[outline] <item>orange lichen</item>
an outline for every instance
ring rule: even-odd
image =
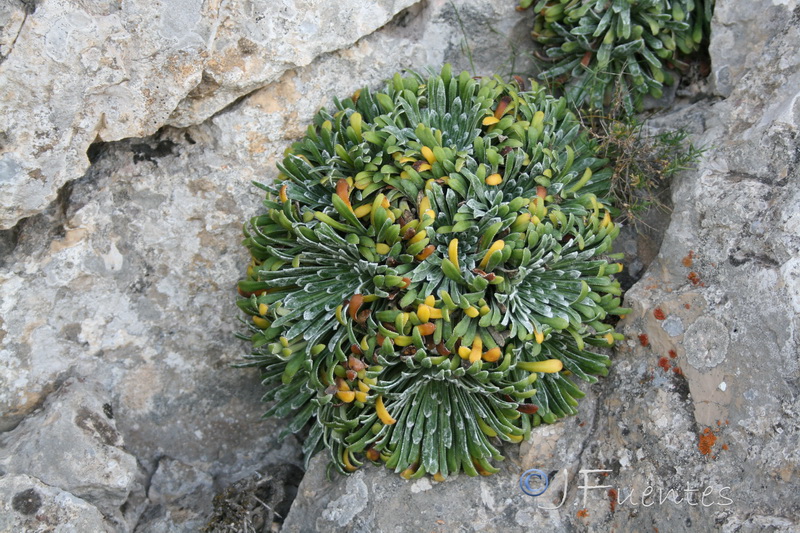
[[[670,365],[669,360],[665,357],[661,357],[658,362],[658,366],[660,367],[666,372],[670,370]]]
[[[690,250],[687,256],[685,256],[682,260],[683,267],[684,266],[688,268],[692,266],[693,262],[694,252]]]
[[[641,334],[637,336],[640,342],[643,347],[647,347],[649,344],[649,338],[647,334]]]
[[[709,455],[712,449],[716,442],[717,438],[714,434],[710,428],[705,428],[705,430],[699,435],[698,446],[699,451],[704,455]]]
[[[691,309],[691,305],[689,303],[685,303],[684,306],[684,308],[688,310]]]
[[[588,517],[589,514],[588,509],[585,508],[580,510],[576,512],[577,517],[583,518]]]
[[[669,357],[673,359],[677,358],[677,354],[675,350],[669,350],[668,355],[669,353]]]
[[[666,316],[662,309],[660,308],[656,308],[653,313],[655,318],[658,320],[665,320]]]
[[[683,375],[683,372],[681,368],[676,366],[677,367],[673,367],[673,372],[678,375]]]
[[[618,491],[614,488],[610,488],[608,491],[609,505],[611,513],[615,512],[618,499]]]

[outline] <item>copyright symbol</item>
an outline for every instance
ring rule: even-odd
[[[549,478],[543,471],[536,469],[531,469],[524,472],[520,478],[520,488],[527,495],[535,497],[542,495],[546,491],[549,486]],[[533,480],[535,487],[531,487],[531,480]],[[542,484],[543,482],[543,486],[538,486]]]

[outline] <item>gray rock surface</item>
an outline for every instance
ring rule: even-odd
[[[156,470],[151,478],[147,496],[148,501],[156,512],[155,516],[162,515],[153,524],[174,524],[174,530],[198,530],[206,523],[206,517],[212,512],[212,499],[214,494],[213,477],[202,470],[168,457],[159,460]],[[153,531],[157,528],[145,527],[146,521],[140,521],[136,530],[143,531]]]
[[[125,525],[126,518],[120,509],[131,497],[134,492],[144,492],[138,482],[139,472],[135,457],[125,451],[123,439],[116,427],[110,400],[110,394],[95,384],[72,378],[64,383],[57,392],[48,397],[41,411],[29,417],[13,430],[0,436],[0,469],[9,474],[30,475],[53,487],[66,491],[93,505],[116,524]]]
[[[771,0],[759,3],[722,1],[716,3],[713,20],[714,27],[709,48],[713,61],[711,78],[717,95],[729,97],[748,71],[761,69],[765,54],[770,54],[771,43],[792,19],[797,6],[796,0]]]
[[[112,532],[116,529],[108,522],[104,520],[103,515],[94,507],[85,501],[65,491],[48,485],[33,477],[25,475],[15,475],[10,474],[0,477],[0,532],[23,532],[37,533],[50,532],[57,533]]]
[[[152,475],[163,456],[186,464],[224,483],[267,463],[299,460],[294,438],[278,443],[273,439],[281,421],[260,422],[262,392],[256,373],[230,368],[244,348],[233,338],[237,315],[232,297],[243,257],[238,247],[242,214],[234,206],[250,198],[245,184],[236,182],[234,175],[243,164],[205,155],[201,143],[190,144],[180,131],[181,146],[169,144],[168,140],[131,141],[107,147],[90,174],[70,187],[69,201],[25,223],[5,269],[3,304],[12,312],[4,312],[5,352],[14,363],[2,372],[4,401],[40,403],[52,384],[70,376],[90,376],[108,390],[115,420],[129,453]],[[5,416],[9,428],[25,413]],[[190,161],[199,165],[193,171],[179,170]]]
[[[277,80],[288,69],[305,66],[320,55],[346,47],[388,22],[398,11],[412,4],[414,0],[340,1],[333,10],[325,0],[286,0],[278,2],[239,0],[174,0],[163,2],[138,2],[59,0],[28,1],[14,0],[0,12],[9,17],[0,36],[0,76],[4,97],[0,103],[0,113],[4,118],[0,139],[0,229],[10,228],[20,219],[40,212],[53,201],[63,184],[82,175],[90,164],[86,154],[90,143],[150,135],[164,124],[186,126],[201,122],[241,96]]]

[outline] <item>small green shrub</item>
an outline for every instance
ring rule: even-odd
[[[694,168],[707,148],[697,146],[689,140],[690,134],[682,129],[651,133],[645,126],[644,122],[635,116],[612,112],[608,114],[587,114],[580,117],[582,121],[598,144],[598,154],[608,160],[612,173],[610,189],[608,196],[614,218],[618,224],[638,225],[645,212],[653,208],[666,210],[666,206],[659,200],[659,196],[678,172]]]
[[[440,480],[460,471],[473,475],[496,472],[491,460],[501,460],[498,441],[519,442],[529,436],[531,428],[577,412],[578,399],[585,395],[572,380],[592,382],[606,373],[611,360],[591,347],[611,347],[621,337],[610,324],[622,313],[619,284],[611,277],[622,268],[605,256],[618,232],[605,203],[613,173],[596,153],[598,147],[563,99],[553,98],[536,85],[529,92],[495,78],[474,79],[466,72],[454,77],[446,65],[438,76],[396,75],[379,94],[367,89],[317,114],[305,137],[288,149],[277,184],[258,185],[267,191],[266,211],[246,223],[244,242],[253,258],[240,284],[238,305],[247,316],[243,337],[253,344],[245,365],[258,367],[269,390],[263,399],[273,403],[266,415],[293,417],[286,432],[295,432],[312,423],[303,447],[307,457],[326,447],[337,470],[350,473],[365,460],[380,461],[407,478],[430,474]]]

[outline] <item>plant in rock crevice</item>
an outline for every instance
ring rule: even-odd
[[[620,307],[620,285],[611,277],[622,268],[606,255],[618,230],[603,199],[608,192],[611,172],[564,99],[555,99],[535,84],[529,92],[496,78],[473,79],[465,72],[455,77],[446,65],[438,75],[396,75],[381,93],[365,89],[317,114],[305,137],[286,152],[277,184],[258,185],[267,192],[266,211],[245,224],[245,243],[253,257],[240,284],[238,305],[248,317],[243,335],[254,348],[243,365],[260,367],[271,407],[266,415],[293,417],[285,433],[312,425],[303,447],[307,458],[326,447],[335,467],[343,473],[354,471],[364,460],[379,461],[407,478],[429,474],[440,480],[461,471],[473,476],[497,471],[491,460],[500,460],[499,441],[518,442],[529,436],[532,427],[576,413],[577,400],[585,395],[573,380],[592,382],[606,373],[611,359],[592,347],[608,347],[621,338],[610,323],[629,310]]]
[[[583,115],[582,120],[598,143],[598,154],[608,159],[613,170],[610,192],[608,198],[613,207],[612,211],[618,224],[630,224],[637,227],[650,210],[656,208],[662,211],[669,211],[668,207],[660,198],[676,173],[695,167],[705,151],[706,147],[698,147],[689,140],[690,136],[686,130],[680,129],[653,133],[646,123],[633,116],[611,114],[602,116]]]
[[[632,114],[643,96],[649,94],[657,98],[661,96],[663,86],[674,84],[670,69],[686,67],[679,56],[695,53],[709,32],[714,0],[540,0],[535,3],[534,39],[545,47],[544,69],[539,76],[544,80],[564,85],[567,96],[576,107],[602,108],[617,91],[628,113]],[[521,0],[520,7],[524,9],[532,5],[534,0]]]

